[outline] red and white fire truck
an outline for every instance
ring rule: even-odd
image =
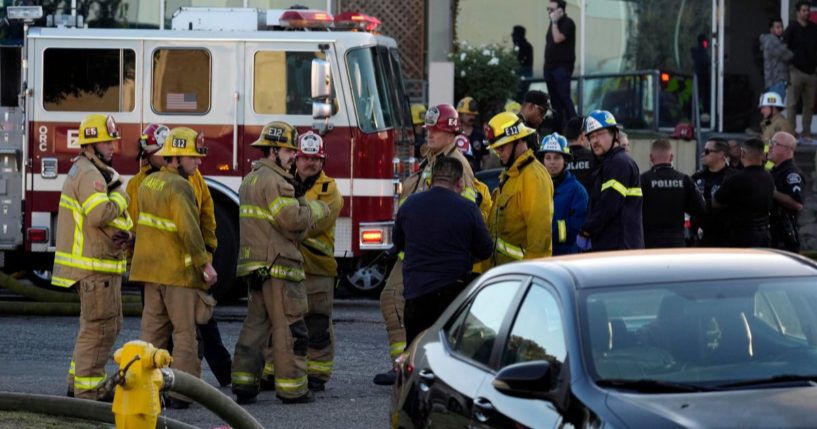
[[[0,244],[7,266],[23,264],[34,273],[47,278],[53,257],[59,196],[73,157],[80,151],[76,142],[79,122],[89,113],[113,113],[123,137],[114,158],[114,166],[124,177],[137,173],[138,140],[142,129],[151,122],[203,130],[209,151],[201,167],[214,198],[219,246],[214,262],[221,280],[216,292],[222,296],[233,285],[238,244],[238,187],[258,154],[249,147],[266,123],[276,120],[292,123],[302,132],[315,128],[323,135],[327,150],[326,173],[336,179],[345,203],[336,225],[336,257],[340,260],[344,278],[358,291],[376,289],[384,280],[387,268],[378,254],[391,246],[391,224],[395,210],[398,175],[413,161],[408,159],[414,139],[396,41],[373,32],[380,21],[362,14],[344,13],[335,17],[323,11],[208,8],[182,8],[174,14],[172,30],[57,28],[29,28],[21,64],[19,106],[0,111]],[[4,85],[14,77],[0,76]]]

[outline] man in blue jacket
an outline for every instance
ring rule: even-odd
[[[642,191],[640,187],[640,173],[636,164],[619,144],[617,123],[613,115],[608,111],[596,110],[588,114],[583,127],[591,148],[599,163],[594,174],[594,183],[590,191],[590,197],[588,217],[577,239],[577,245],[581,251],[592,251],[635,249],[644,248],[642,221]]]
[[[576,238],[584,223],[587,215],[588,195],[584,187],[567,167],[568,163],[572,158],[571,151],[566,138],[556,133],[544,137],[537,152],[538,157],[549,173],[554,184],[554,206],[552,226],[553,247],[553,256],[559,255],[577,253]]]
[[[430,190],[411,195],[401,206],[396,216],[393,239],[396,250],[405,252],[403,263],[403,278],[405,302],[404,319],[407,346],[422,331],[432,325],[470,280],[473,263],[490,257],[493,251],[493,243],[478,206],[460,195],[464,187],[463,178],[463,164],[456,158],[443,156],[436,159],[432,170]]]

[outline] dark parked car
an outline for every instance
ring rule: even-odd
[[[815,427],[817,404],[817,263],[797,255],[770,250],[682,250],[632,251],[577,255],[511,264],[492,269],[469,286],[430,329],[420,336],[398,360],[398,377],[392,404],[392,426],[396,428],[450,427],[507,428],[606,427],[627,428],[720,427]]]

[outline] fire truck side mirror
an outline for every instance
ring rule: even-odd
[[[312,108],[313,119],[321,120],[329,118],[332,114],[332,105],[328,103],[313,101],[312,105],[313,109]]]
[[[313,99],[324,99],[331,96],[331,74],[330,63],[327,61],[319,59],[313,59],[311,65],[311,95]]]

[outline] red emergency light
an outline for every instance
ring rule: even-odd
[[[284,12],[279,19],[280,25],[293,28],[328,28],[332,27],[334,20],[333,16],[327,12],[314,10],[289,10]]]
[[[376,32],[378,28],[381,24],[380,20],[374,17],[356,12],[344,12],[335,17],[335,24],[336,28],[349,29],[357,31]]]
[[[660,79],[663,84],[665,84],[669,82],[670,80],[670,74],[665,72],[662,72],[660,75]]]
[[[30,243],[41,243],[48,242],[49,238],[48,229],[42,228],[29,228],[27,231],[27,238]]]

